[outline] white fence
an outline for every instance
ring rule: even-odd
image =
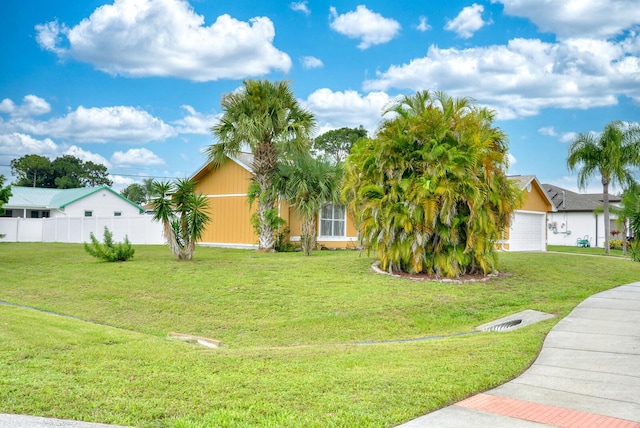
[[[103,241],[104,226],[108,228],[112,234],[115,242],[122,242],[126,235],[132,244],[164,244],[161,223],[153,221],[152,217],[147,215],[141,215],[133,217],[82,217],[78,218],[60,217],[34,219],[26,218],[0,218],[0,235],[6,235],[0,242],[52,242],[75,243],[90,242],[90,233],[94,234],[99,241]]]

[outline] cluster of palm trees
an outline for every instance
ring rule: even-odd
[[[492,126],[494,112],[476,106],[469,98],[453,98],[442,92],[421,91],[414,95],[402,97],[385,112],[393,117],[383,123],[375,138],[358,141],[347,160],[344,193],[351,212],[356,213],[361,240],[365,248],[375,251],[382,268],[390,272],[428,273],[443,277],[456,277],[463,274],[488,273],[496,269],[495,243],[501,236],[520,200],[520,192],[506,176],[508,163],[506,134]]]
[[[218,142],[207,149],[210,162],[219,166],[229,158],[236,156],[243,150],[250,149],[254,156],[252,171],[254,175],[252,196],[257,200],[256,225],[260,251],[274,251],[275,241],[276,214],[275,203],[279,196],[284,196],[303,222],[301,242],[304,251],[307,255],[315,245],[316,228],[315,223],[316,215],[323,203],[337,202],[341,178],[340,165],[312,157],[310,153],[312,142],[310,137],[316,126],[314,115],[300,106],[286,81],[273,82],[268,80],[247,80],[238,91],[225,95],[222,100],[223,114],[219,123],[211,129]]]

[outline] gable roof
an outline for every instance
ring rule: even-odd
[[[511,176],[508,176],[508,178],[516,183],[521,191],[528,187],[534,182],[540,190],[543,196],[551,206],[553,211],[556,211],[556,206],[546,190],[541,183],[540,183],[535,175],[515,175]]]
[[[240,152],[237,156],[227,156],[227,158],[234,162],[249,172],[253,174],[252,165],[253,165],[254,155],[251,153],[244,152]],[[207,172],[213,169],[212,163],[208,161],[200,167],[190,178],[191,181],[196,180],[203,176]]]
[[[11,192],[12,194],[8,202],[3,205],[5,209],[27,208],[28,209],[63,209],[67,206],[84,198],[102,190],[108,191],[134,206],[142,213],[144,209],[112,189],[108,186],[102,186],[67,189],[58,189],[15,186],[11,186]]]
[[[595,210],[603,205],[603,194],[601,193],[580,194],[560,187],[545,183],[543,186],[549,197],[558,211],[585,211],[590,212]],[[620,202],[621,200],[620,196],[609,194],[609,202]]]

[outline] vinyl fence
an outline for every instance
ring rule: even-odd
[[[161,223],[153,221],[152,217],[147,214],[133,217],[82,217],[78,218],[60,217],[34,219],[26,218],[0,218],[0,235],[6,235],[0,242],[50,242],[77,243],[90,242],[90,233],[92,233],[102,242],[105,225],[112,232],[114,241],[119,242],[123,241],[126,235],[132,244],[164,244]]]

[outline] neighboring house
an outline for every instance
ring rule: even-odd
[[[542,186],[534,175],[519,175],[517,176],[509,176],[509,179],[517,183],[518,187],[523,193],[523,206],[514,212],[510,226],[505,231],[503,239],[500,243],[499,248],[503,250],[512,251],[546,251],[547,245],[547,219],[548,213],[554,210],[553,204]]]
[[[141,215],[145,210],[107,186],[71,189],[50,189],[12,186],[12,198],[5,204],[6,212],[0,219],[0,236],[5,235],[1,239],[6,242],[52,242],[81,243],[89,241],[91,232],[101,240],[105,226],[112,232],[114,241],[121,241],[126,237],[134,244],[160,244],[164,242],[161,223],[154,221],[150,215]]]
[[[247,189],[253,176],[252,169],[253,155],[249,153],[242,153],[235,157],[230,157],[221,167],[214,167],[208,162],[190,178],[196,182],[196,192],[202,193],[208,198],[210,213],[212,220],[207,226],[200,242],[203,245],[249,248],[257,248],[258,238],[251,223],[251,217],[257,207],[257,202],[251,208],[248,201]],[[357,234],[352,218],[348,215],[344,206],[328,204],[321,210],[318,222],[318,245],[329,248],[347,248],[356,246]],[[279,216],[287,222],[291,241],[299,241],[301,232],[301,223],[285,200],[278,203]]]
[[[4,206],[6,212],[4,217],[25,218],[82,217],[127,217],[142,214],[145,210],[107,186],[102,186],[86,188],[59,189],[11,186],[12,195],[9,200]]]
[[[549,216],[548,228],[550,245],[562,245],[575,246],[579,240],[588,240],[591,246],[604,247],[604,215],[601,211],[603,206],[603,193],[591,194],[581,194],[549,184],[542,184],[545,190],[556,207],[556,211]],[[610,231],[619,230],[620,234],[611,234],[610,239],[623,239],[622,227],[618,224],[616,215],[610,214]],[[621,199],[618,195],[609,194],[609,201],[612,206],[620,206]]]

